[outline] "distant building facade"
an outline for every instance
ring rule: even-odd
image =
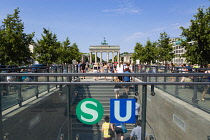
[[[187,63],[186,60],[186,58],[181,55],[185,54],[186,50],[185,51],[185,46],[182,46],[181,43],[181,39],[179,38],[170,38],[170,44],[172,44],[173,50],[173,52],[175,56],[172,60],[172,63],[180,65],[179,64]]]

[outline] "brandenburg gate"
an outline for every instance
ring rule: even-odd
[[[107,62],[109,62],[109,53],[112,53],[112,62],[114,62],[114,57],[115,55],[113,54],[117,53],[117,62],[121,61],[120,60],[120,46],[116,45],[108,45],[108,42],[107,44],[105,39],[104,37],[104,42],[101,42],[101,45],[94,46],[90,46],[89,50],[90,52],[90,56],[89,54],[90,58],[90,63],[92,63],[92,53],[95,53],[95,62],[97,62],[97,54],[100,53],[100,63],[102,63],[102,52],[106,52],[107,54]]]

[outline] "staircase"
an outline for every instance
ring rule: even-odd
[[[115,85],[79,85],[75,87],[74,91],[76,91],[78,92],[78,96],[76,102],[76,106],[82,99],[89,98],[93,98],[99,101],[103,106],[104,110],[104,114],[102,119],[99,123],[92,125],[87,125],[82,123],[77,119],[76,114],[73,114],[72,125],[73,140],[76,136],[80,135],[79,136],[79,140],[99,140],[103,139],[103,135],[101,132],[102,123],[104,123],[104,117],[106,116],[110,116],[110,99],[115,99],[114,86]],[[124,89],[120,89],[120,98],[134,98],[134,91],[132,87],[131,86],[130,91],[131,95],[127,96],[123,96],[123,93],[125,93],[125,91]],[[128,131],[125,135],[124,139],[128,139],[131,131],[134,127],[132,124],[126,124]],[[113,140],[117,139],[115,138],[113,138]]]

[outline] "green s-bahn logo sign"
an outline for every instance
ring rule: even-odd
[[[90,125],[98,123],[102,118],[104,113],[103,107],[101,103],[97,100],[92,98],[87,98],[83,100],[79,102],[79,103],[76,108],[76,113],[77,117],[82,123]]]

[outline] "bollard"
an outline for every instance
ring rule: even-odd
[[[2,140],[9,140],[9,133],[6,133],[3,138],[5,138]]]
[[[76,140],[79,140],[79,134],[76,134]]]
[[[60,138],[59,140],[64,140],[64,134],[62,134],[61,133]]]

